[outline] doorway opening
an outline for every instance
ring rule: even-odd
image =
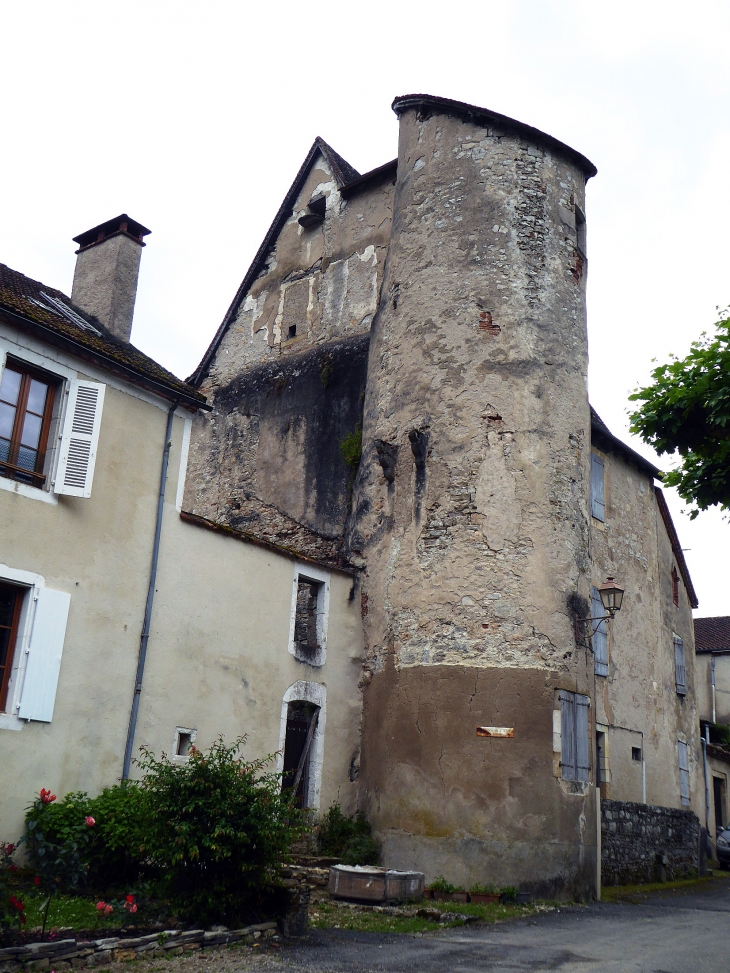
[[[727,821],[725,812],[726,792],[726,782],[724,778],[713,775],[713,791],[714,803],[715,823],[716,831],[726,827],[728,822]]]
[[[282,789],[292,789],[296,796],[296,804],[301,809],[306,808],[310,787],[310,771],[314,737],[319,717],[320,708],[314,704],[303,701],[291,701],[287,708],[286,731],[284,747]]]

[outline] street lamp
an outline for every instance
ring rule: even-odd
[[[606,582],[598,587],[598,590],[603,608],[606,614],[598,617],[574,618],[576,642],[581,643],[587,643],[596,632],[602,622],[613,619],[617,611],[621,609],[624,591],[615,581],[612,576],[608,576]]]

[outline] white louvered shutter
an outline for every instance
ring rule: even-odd
[[[87,381],[73,381],[69,383],[68,401],[61,439],[58,464],[54,482],[54,491],[59,494],[88,498],[91,492],[103,405],[105,385]]]
[[[602,676],[608,676],[609,672],[608,667],[607,636],[606,620],[599,622],[597,628],[592,637],[592,646],[594,654],[595,674]],[[597,587],[591,587],[591,615],[595,618],[606,615]],[[594,627],[597,622],[593,622]]]
[[[591,453],[590,480],[590,491],[591,515],[596,519],[603,522],[605,517],[604,492],[604,459],[595,453]]]
[[[681,804],[686,807],[690,806],[690,786],[688,756],[688,748],[686,743],[678,740],[679,775],[680,773],[680,792]]]
[[[679,636],[674,636],[675,676],[676,692],[681,695],[686,695],[687,690],[686,683],[686,671],[685,654],[683,641]]]
[[[21,719],[48,722],[52,720],[70,601],[68,593],[41,587],[38,592],[21,699],[18,714]]]
[[[580,781],[588,781],[590,776],[589,715],[589,700],[587,696],[577,694],[575,698],[575,730],[576,752],[576,779]]]
[[[564,780],[576,780],[575,733],[575,695],[564,691],[560,693],[561,711],[561,775]]]
[[[2,380],[2,376],[4,368],[6,357],[6,351],[2,348],[0,348],[0,383]]]

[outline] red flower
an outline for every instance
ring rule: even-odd
[[[92,827],[96,824],[95,820],[92,816],[88,816],[85,818],[85,822],[87,826]]]
[[[136,913],[138,907],[136,904],[132,904],[129,909],[130,913]]]
[[[8,856],[12,855],[15,850],[16,845],[12,844],[7,844],[5,847],[5,854]]]
[[[133,903],[135,898],[134,894],[129,894],[125,896],[125,899],[127,903]]]
[[[41,882],[41,878],[39,876],[35,876],[33,881],[36,886],[39,886]]]
[[[105,914],[111,914],[113,911],[113,906],[111,905],[106,905],[104,910]]]
[[[95,907],[97,911],[101,912],[105,909],[106,905],[106,903],[102,901],[98,901],[100,902],[97,902],[96,907]]]
[[[24,910],[24,906],[23,902],[18,899],[14,896],[10,896],[9,901],[11,905],[21,912]]]
[[[44,788],[42,788],[40,792],[40,798],[43,804],[47,804],[52,802],[56,800],[56,795],[51,793],[51,791]]]
[[[9,866],[11,873],[15,873],[19,871],[19,867],[13,864]]]

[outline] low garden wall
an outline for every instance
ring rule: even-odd
[[[618,885],[673,880],[696,875],[699,866],[700,822],[692,811],[626,802],[603,800],[601,804],[601,861],[603,885]]]

